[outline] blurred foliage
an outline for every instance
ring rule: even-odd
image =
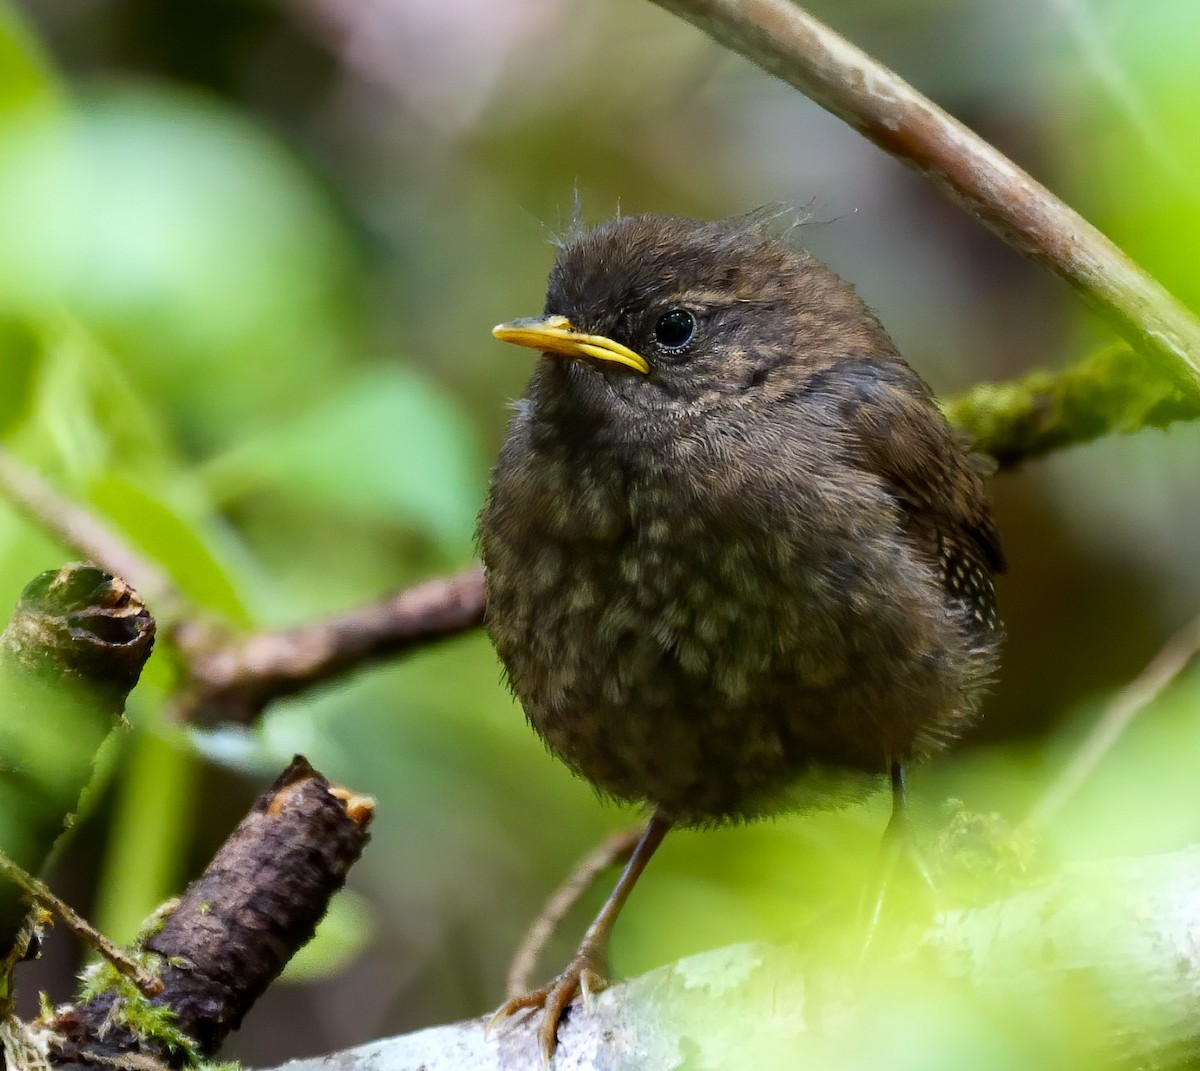
[[[29,872],[37,872],[44,864],[53,845],[78,812],[81,794],[92,780],[101,746],[121,723],[122,696],[114,697],[111,689],[63,672],[62,662],[29,657],[30,635],[38,626],[28,624],[36,612],[50,613],[44,602],[35,609],[24,607],[25,628],[6,630],[0,638],[0,796],[0,849],[8,861]],[[20,920],[27,910],[21,894],[11,886],[0,887],[0,961],[9,953]],[[47,629],[35,634],[49,642],[61,638]]]
[[[569,223],[576,190],[591,221],[620,208],[722,216],[778,200],[806,207],[802,241],[857,284],[914,363],[941,393],[1068,362],[1109,341],[1071,296],[838,122],[647,3],[553,0],[245,3],[28,0],[0,5],[0,434],[5,444],[161,564],[199,607],[240,628],[300,622],[471,560],[473,522],[510,399],[519,394],[530,363],[487,338],[491,323],[540,309],[551,235]],[[325,773],[380,801],[372,848],[352,878],[359,904],[303,969],[322,985],[273,990],[233,1047],[250,1062],[278,1059],[482,1011],[499,1000],[505,961],[544,896],[603,831],[628,820],[549,760],[504,691],[486,638],[472,635],[275,706],[255,729],[191,732],[169,722],[170,656],[160,650],[134,700],[127,734],[78,841],[59,864],[65,880],[119,938],[201,864],[263,781],[301,750]],[[911,788],[923,840],[936,845],[948,797],[1016,825],[1114,689],[1130,678],[1200,599],[1199,428],[1103,441],[1000,479],[995,490],[1012,566],[1000,595],[1011,638],[986,724],[957,752],[915,773]],[[1198,9],[1192,0],[1082,0],[1058,5],[824,0],[812,8],[982,132],[1082,210],[1187,301],[1199,302],[1193,252],[1200,238]],[[616,970],[627,974],[724,941],[794,936],[853,915],[871,875],[888,806],[882,795],[860,807],[669,839],[616,931]],[[1197,814],[1187,804],[1200,743],[1196,679],[1190,676],[1147,713],[1040,845],[1050,860],[1170,848],[1196,838]],[[10,604],[29,577],[64,560],[63,548],[0,505],[0,602]],[[602,890],[571,919],[547,959],[562,960]],[[60,960],[38,967],[59,998],[70,968]]]

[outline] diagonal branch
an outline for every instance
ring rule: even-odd
[[[788,0],[653,0],[812,98],[886,151],[917,170],[1021,254],[1051,269],[1071,284],[1127,341],[1188,392],[1200,395],[1200,321],[1104,235],[998,151],[887,68]]]
[[[67,498],[0,446],[0,494],[45,531],[113,573],[154,592],[166,610],[159,614],[162,630],[178,648],[186,677],[177,708],[182,717],[210,723],[220,721],[251,722],[271,700],[298,692],[365,663],[409,651],[480,625],[483,615],[483,572],[478,565],[452,576],[432,579],[365,605],[301,628],[236,637],[202,619],[169,577],[94,513]]]
[[[220,721],[249,724],[271,700],[294,694],[367,663],[394,656],[478,626],[482,622],[484,598],[482,567],[476,566],[455,575],[427,580],[386,598],[293,630],[259,633],[238,639],[214,632],[202,622],[188,619],[174,630],[173,637],[184,656],[188,678],[176,709],[186,721],[211,724]]]
[[[140,554],[121,536],[93,513],[62,495],[39,474],[23,464],[0,445],[0,495],[41,528],[85,558],[101,566],[113,576],[135,585],[147,604],[154,605],[159,622],[168,621],[179,609],[183,598],[177,587],[157,565]]]
[[[209,865],[178,902],[159,912],[143,947],[159,969],[158,992],[140,1009],[132,1008],[128,993],[119,985],[84,986],[94,990],[78,1003],[58,1008],[37,1025],[50,1041],[49,1066],[142,1069],[180,1068],[197,1055],[211,1056],[297,951],[308,940],[368,842],[374,801],[331,784],[298,755],[225,841]],[[147,1030],[154,1010],[168,1031]]]

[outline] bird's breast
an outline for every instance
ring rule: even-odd
[[[756,812],[803,770],[817,764],[872,770],[884,768],[888,753],[911,750],[918,723],[953,702],[934,685],[957,638],[945,624],[930,576],[899,549],[893,520],[879,509],[812,511],[827,517],[854,516],[855,532],[805,517],[804,496],[822,493],[800,481],[781,509],[764,508],[765,497],[717,472],[646,466],[619,454],[537,449],[519,429],[502,454],[479,526],[487,580],[487,624],[515,695],[552,750],[601,789],[622,798],[647,799],[697,821]],[[877,577],[893,583],[896,597],[881,606]],[[894,734],[879,726],[894,718]]]

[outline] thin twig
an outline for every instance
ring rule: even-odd
[[[1063,769],[1029,814],[1025,823],[1031,826],[1044,826],[1057,814],[1087,780],[1137,716],[1159,697],[1187,668],[1200,652],[1200,616],[1178,632],[1160,649],[1137,677],[1117,694]]]
[[[1128,341],[1189,391],[1200,392],[1200,322],[1154,279],[1145,273],[1104,235],[1007,158],[896,75],[788,0],[653,0],[804,93],[891,154],[917,170],[1020,253],[1050,268],[1074,286]]]
[[[182,607],[183,599],[177,587],[159,567],[134,550],[130,544],[92,512],[70,500],[56,490],[41,476],[0,447],[0,493],[42,529],[79,554],[136,587],[147,604],[152,605],[159,621],[169,620]]]
[[[86,508],[68,499],[0,446],[0,493],[43,529],[114,575],[133,582],[167,625],[166,633],[180,650],[188,678],[177,707],[183,720],[250,722],[271,699],[293,694],[356,666],[405,651],[478,626],[483,617],[483,578],[479,565],[455,575],[425,581],[383,599],[301,628],[235,637],[199,618],[180,590],[160,568],[140,555],[126,540]]]
[[[105,959],[130,980],[145,996],[152,997],[161,993],[163,986],[161,979],[143,969],[133,958],[107,938],[57,896],[43,883],[12,861],[0,849],[0,872],[20,887],[30,899],[58,917],[84,944]]]
[[[627,861],[645,831],[644,824],[610,834],[590,853],[577,864],[568,877],[552,894],[524,936],[511,963],[506,980],[506,996],[511,999],[528,993],[533,987],[532,978],[539,958],[563,919],[604,871]]]
[[[214,633],[196,620],[183,622],[172,634],[184,655],[189,677],[176,711],[185,720],[200,723],[216,721],[249,723],[271,700],[298,692],[361,665],[461,633],[482,623],[484,600],[482,567],[476,566],[457,574],[421,582],[384,599],[297,629],[251,635],[241,640]]]

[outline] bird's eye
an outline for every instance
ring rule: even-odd
[[[686,309],[674,308],[663,314],[655,324],[654,335],[658,344],[666,350],[679,350],[691,341],[697,326],[696,317]]]

